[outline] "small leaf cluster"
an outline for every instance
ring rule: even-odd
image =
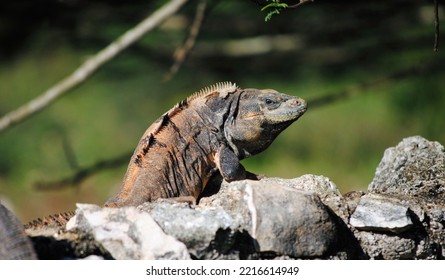
[[[273,15],[280,14],[280,12],[288,7],[288,4],[284,3],[281,3],[281,0],[271,0],[271,3],[268,4],[261,9],[261,11],[267,11],[267,15],[265,17],[265,21],[267,22],[271,19]],[[269,0],[266,1],[269,2]]]

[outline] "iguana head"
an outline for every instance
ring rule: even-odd
[[[265,150],[282,131],[304,114],[307,108],[306,102],[301,98],[280,93],[274,90],[268,89],[261,90],[255,89],[245,89],[240,93],[237,109],[225,129],[226,138],[234,151],[238,154],[239,158],[244,158],[256,154]]]

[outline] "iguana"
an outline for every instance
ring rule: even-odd
[[[301,98],[280,93],[271,89],[242,89],[229,82],[224,82],[202,89],[179,103],[163,115],[146,130],[135,150],[118,194],[106,202],[105,207],[135,206],[160,198],[191,197],[196,200],[204,190],[212,176],[220,175],[227,181],[241,180],[251,176],[240,163],[241,160],[264,151],[283,130],[305,113],[307,106],[306,102]]]

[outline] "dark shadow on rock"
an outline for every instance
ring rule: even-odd
[[[210,179],[206,187],[202,193],[200,195],[197,200],[197,203],[199,203],[199,200],[204,197],[208,197],[216,194],[219,192],[223,182],[223,178],[219,172],[216,172]]]
[[[66,239],[58,240],[52,237],[48,236],[37,236],[35,237],[30,237],[39,260],[46,260],[77,259],[87,257],[93,255],[101,257],[105,259],[113,259],[111,255],[105,250],[100,246],[96,244],[94,240],[90,239],[84,240],[77,242]]]
[[[225,229],[219,228],[216,233],[214,240],[211,241],[207,249],[198,256],[191,254],[191,259],[238,259],[242,260],[253,259],[259,259],[259,255],[256,251],[255,241],[250,235],[247,231],[234,231],[229,228]]]
[[[337,242],[333,242],[327,253],[325,257],[328,258],[333,257],[337,257],[341,259],[354,260],[360,260],[369,259],[369,257],[364,251],[359,242],[351,230],[340,217],[336,215],[334,211],[328,207],[327,207],[332,219],[335,223],[337,232]]]

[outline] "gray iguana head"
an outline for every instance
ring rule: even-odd
[[[305,113],[307,109],[307,103],[301,98],[284,94],[271,89],[257,90],[259,89],[245,89],[240,91],[240,95],[238,100],[237,109],[227,120],[225,128],[225,134],[230,146],[241,159],[261,152],[265,150],[281,132]]]

